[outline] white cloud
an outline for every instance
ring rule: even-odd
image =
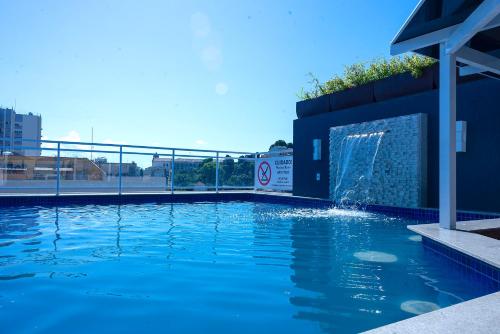
[[[228,92],[229,88],[226,82],[220,82],[216,84],[215,89],[216,94],[221,95],[226,95]]]
[[[207,144],[207,142],[202,139],[199,139],[195,141],[195,144],[199,146],[203,146]]]
[[[58,140],[63,141],[74,141],[79,142],[81,141],[81,137],[79,133],[75,130],[71,130],[68,134],[59,138]]]
[[[81,138],[79,133],[75,130],[71,130],[65,135],[59,137],[55,139],[52,139],[47,136],[42,136],[42,140],[46,140],[65,141],[77,141],[77,142],[81,141]],[[57,148],[57,144],[55,143],[43,143],[42,147],[47,148]]]
[[[58,137],[55,141],[78,142],[82,142],[81,137],[78,131],[72,130],[65,135]],[[82,157],[90,155],[88,152],[68,151],[61,151],[61,156],[68,157]],[[91,149],[89,145],[68,144],[61,144],[61,149],[70,149],[87,150]],[[42,148],[49,148],[53,149],[58,147],[56,143],[43,143]],[[52,140],[48,137],[43,135],[42,140]]]

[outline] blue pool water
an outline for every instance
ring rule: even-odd
[[[444,307],[488,293],[454,264],[424,248],[418,238],[405,228],[411,221],[377,214],[329,209],[307,209],[284,205],[244,202],[226,203],[168,204],[149,204],[131,205],[0,208],[0,327],[2,333],[125,333],[129,332],[210,333],[347,333],[370,329],[440,307]]]

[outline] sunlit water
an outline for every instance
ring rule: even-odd
[[[284,205],[237,202],[233,203],[167,204],[151,204],[112,206],[79,206],[0,209],[0,333],[99,333],[140,333],[149,332],[182,333],[347,333],[369,329],[469,299],[489,292],[464,274],[456,266],[424,249],[405,227],[412,222],[363,212],[296,208]]]

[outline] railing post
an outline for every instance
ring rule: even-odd
[[[219,152],[216,152],[216,169],[215,184],[215,188],[217,194],[219,191]]]
[[[165,176],[165,191],[168,192],[170,188],[169,176],[170,172],[169,166],[168,162],[165,162],[164,170]]]
[[[171,182],[170,186],[171,194],[175,193],[174,192],[174,186],[175,168],[175,149],[173,149],[172,151],[172,155],[171,172]]]
[[[254,192],[258,191],[257,190],[256,184],[255,182],[255,178],[259,176],[254,174],[257,173],[258,173],[257,165],[257,161],[258,153],[255,153],[254,156],[254,171],[253,188]]]
[[[119,164],[119,186],[118,184],[119,195],[123,194],[122,193],[122,156],[123,146],[120,145],[120,149]]]
[[[56,170],[56,196],[59,196],[60,194],[60,141],[57,145],[57,151]]]

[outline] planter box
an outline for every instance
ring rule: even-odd
[[[439,69],[439,63],[434,65],[431,68],[433,75],[433,88],[438,89],[439,87],[439,76],[440,78]],[[458,80],[458,77],[457,78]]]
[[[330,94],[330,102],[331,110],[335,110],[347,108],[352,107],[359,105],[366,104],[374,102],[374,86],[372,82],[367,84],[347,89],[346,90]]]
[[[427,68],[420,77],[416,78],[411,75],[411,73],[404,73],[393,76],[374,82],[374,92],[376,101],[381,101],[397,97],[409,95],[424,91],[433,89],[434,83],[434,68]]]
[[[301,118],[315,115],[328,112],[330,111],[330,102],[329,95],[325,95],[316,98],[297,102],[296,105],[296,113],[298,118]]]

